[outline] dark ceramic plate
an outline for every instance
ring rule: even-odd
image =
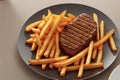
[[[104,68],[100,69],[96,69],[84,71],[84,73],[82,79],[87,79],[96,75],[98,75],[98,74],[103,72],[104,71],[113,63],[117,56],[119,52],[120,45],[119,40],[119,34],[117,29],[115,25],[111,19],[106,15],[102,12],[96,9],[85,5],[77,4],[73,4],[69,3],[71,4],[61,4],[48,7],[41,10],[40,10],[31,16],[24,24],[20,32],[18,40],[18,47],[19,53],[22,58],[27,65],[28,66],[34,71],[39,74],[51,79],[69,80],[78,79],[77,77],[77,73],[78,71],[71,72],[67,72],[67,73],[64,77],[60,77],[59,74],[59,73],[56,69],[52,69],[52,70],[47,68],[45,71],[43,71],[41,70],[41,66],[33,66],[29,65],[28,60],[35,57],[34,52],[31,52],[30,50],[30,46],[25,44],[25,40],[29,38],[29,33],[26,33],[25,31],[25,27],[32,22],[39,20],[40,20],[43,14],[47,15],[47,10],[50,9],[51,9],[53,13],[59,14],[61,12],[66,9],[67,11],[68,12],[69,12],[77,16],[78,15],[81,13],[86,13],[90,15],[91,17],[93,13],[96,13],[98,15],[99,19],[99,21],[104,20],[105,24],[105,33],[107,33],[110,29],[114,28],[115,30],[114,38],[117,45],[118,50],[116,51],[118,52],[112,52],[109,47],[107,42],[106,44],[105,42],[104,49],[103,61],[104,63]],[[64,54],[63,51],[62,54]]]

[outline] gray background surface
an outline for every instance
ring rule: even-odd
[[[120,1],[118,0],[80,0],[44,0],[46,1],[40,0],[3,0],[1,1],[0,2],[0,80],[47,80],[47,79],[35,73],[26,66],[20,57],[17,48],[17,41],[20,29],[22,28],[22,26],[27,19],[33,14],[39,10],[52,5],[63,3],[78,3],[90,6],[95,8],[103,12],[111,18],[117,27],[120,32],[120,9],[119,11],[120,5],[119,6]],[[105,71],[99,75],[88,80],[108,80],[110,74],[113,69],[119,64],[120,64],[120,53],[117,58],[113,64]]]

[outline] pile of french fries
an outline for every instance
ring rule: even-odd
[[[51,69],[56,68],[58,68],[59,73],[60,71],[60,76],[65,76],[66,72],[70,71],[74,71],[78,70],[78,74],[77,77],[80,78],[81,78],[83,74],[83,70],[96,68],[100,68],[104,66],[102,59],[103,54],[103,50],[104,46],[103,44],[107,41],[109,41],[111,50],[113,51],[117,51],[117,47],[116,46],[112,35],[114,34],[114,29],[111,29],[106,35],[104,32],[104,21],[102,20],[99,26],[97,14],[93,13],[93,18],[95,22],[96,20],[97,26],[96,42],[92,40],[87,48],[86,48],[74,56],[73,57],[65,56],[60,56],[61,50],[60,51],[59,40],[59,35],[67,24],[74,20],[76,18],[73,14],[65,12],[67,11],[65,10],[58,15],[51,12],[51,10],[48,10],[48,14],[47,16],[43,15],[41,20],[37,21],[32,23],[27,26],[26,27],[25,31],[28,32],[32,32],[34,33],[30,34],[30,38],[25,41],[26,43],[31,44],[32,44],[31,49],[31,51],[35,51],[36,49],[36,56],[34,60],[32,59],[29,60],[29,63],[32,65],[40,65],[42,66],[42,70],[45,70],[47,66]],[[94,60],[93,62],[91,61]]]

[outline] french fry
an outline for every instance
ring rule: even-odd
[[[34,41],[32,44],[31,51],[34,51],[36,49],[37,45]]]
[[[64,28],[68,23],[69,22],[61,22],[57,28],[58,31],[61,32],[62,32]]]
[[[41,31],[42,29],[46,23],[43,19],[40,24],[39,23],[38,27]]]
[[[89,45],[87,57],[86,62],[86,64],[90,64],[91,63],[91,59],[93,47],[93,41],[91,41]]]
[[[61,20],[64,22],[68,22],[68,23],[72,21],[72,19],[68,17],[65,17]]]
[[[103,54],[103,44],[101,44],[98,49],[100,50],[98,50],[97,63],[101,62]],[[104,21],[102,20],[100,24],[100,38],[101,40],[104,36]]]
[[[54,57],[55,51],[55,44],[54,44],[51,50],[49,57],[52,58]]]
[[[96,39],[98,42],[99,38],[99,27],[98,23],[99,25],[98,21],[98,17],[96,13],[93,13],[93,18],[97,25],[97,30]],[[93,59],[95,59],[97,54],[97,49],[96,47],[93,51],[92,58]]]
[[[38,45],[38,47],[35,58],[37,61],[39,59],[39,55],[40,47]]]
[[[113,51],[117,51],[117,48],[114,40],[112,36],[111,36],[109,40],[111,50]]]
[[[68,66],[64,66],[64,68],[63,66],[60,72],[60,76],[65,76],[66,71],[67,67]]]
[[[52,13],[50,9],[48,9],[48,15],[46,16],[47,20],[52,14]]]
[[[25,43],[33,43],[34,38],[30,38],[26,40]]]
[[[48,18],[46,18],[45,14],[44,16],[43,14],[42,19],[47,22]]]
[[[41,20],[34,22],[30,24],[27,26],[26,25],[25,31],[27,32],[31,31],[31,29],[38,26],[41,22]]]
[[[31,38],[35,38],[35,33],[31,34],[30,35]]]
[[[64,11],[60,13],[60,16],[63,18],[65,15],[67,11],[68,10],[64,10]]]
[[[46,31],[52,21],[53,16],[52,15],[45,25],[41,31],[40,36],[40,38],[41,40]]]
[[[85,58],[84,56],[81,60],[81,62],[79,68],[78,74],[78,78],[81,78],[83,74],[84,64]]]
[[[40,33],[40,30],[35,28],[31,28],[31,30],[35,33]]]
[[[68,23],[69,22],[63,22],[58,25],[61,27],[66,26]]]
[[[102,20],[100,24],[100,38],[101,40],[104,36],[104,21]]]
[[[66,15],[72,19],[72,20],[76,18],[76,16],[72,15],[74,14],[69,13]]]
[[[51,50],[49,57],[52,58],[54,57],[55,51],[55,44],[54,44]],[[53,69],[53,64],[51,64],[53,63],[49,64],[49,68],[52,69]]]
[[[98,53],[97,59],[97,63],[101,62],[103,54],[103,50],[99,50]]]
[[[108,40],[113,34],[115,30],[113,29],[111,29],[102,39],[98,41],[94,44],[94,48],[98,47],[99,46]]]
[[[95,48],[94,50],[93,48],[92,59],[95,59],[97,54],[97,48]]]
[[[42,43],[39,35],[36,33],[35,35],[36,41],[38,46],[41,47]]]
[[[59,32],[57,30],[55,40],[56,48],[55,57],[59,57],[60,53],[59,42]]]
[[[102,63],[104,62],[99,62],[101,63],[97,63],[85,64],[84,65],[83,69],[85,70],[98,68],[102,68],[104,64]],[[80,65],[74,65],[72,66],[68,66],[67,68],[67,72],[70,71],[74,71],[79,70]]]
[[[80,52],[76,55],[64,61],[54,63],[52,64],[56,67],[61,67],[69,65],[80,59],[87,54],[88,50],[88,47],[86,48]],[[105,42],[110,38],[110,35],[111,37],[114,32],[114,29],[112,29],[103,37],[104,38],[94,43],[93,47],[95,48],[99,46]]]
[[[99,27],[98,23],[99,25],[98,21],[98,17],[96,13],[93,13],[93,18],[97,25],[97,42],[99,39],[99,28],[98,25]]]
[[[53,26],[49,32],[49,34],[47,35],[42,47],[41,48],[41,49],[39,53],[40,58],[41,58],[47,46],[49,41],[50,41],[51,37],[53,34],[58,25],[58,24],[60,21],[61,17],[59,16],[57,16],[57,18]]]
[[[55,36],[54,34],[50,42],[49,43],[47,48],[45,52],[44,51],[44,56],[47,57],[48,57],[51,49],[54,43],[55,37]]]
[[[47,66],[47,64],[42,64],[42,70],[45,70]]]
[[[38,26],[41,31],[44,26],[46,24],[46,21],[52,14],[51,10],[48,9],[48,15],[46,16],[46,18],[43,16],[44,17],[43,20],[41,22]],[[44,18],[45,18],[45,19]]]
[[[49,58],[36,60],[29,60],[29,63],[33,65],[37,65],[44,64],[52,63],[60,61],[64,61],[64,60],[68,59],[68,56],[63,56],[61,57],[53,58]]]

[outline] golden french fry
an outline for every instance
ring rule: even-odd
[[[35,28],[31,28],[31,30],[35,33],[40,33],[40,30]]]
[[[76,55],[64,61],[54,63],[52,64],[56,67],[61,67],[69,65],[80,59],[87,54],[88,50],[88,47],[86,48],[80,52]],[[103,37],[104,38],[94,43],[93,47],[95,48],[99,46],[108,40],[110,36],[112,36],[114,32],[114,29],[112,29]]]
[[[52,13],[50,9],[48,9],[48,15],[46,16],[47,20],[52,14]]]
[[[43,14],[42,19],[47,22],[48,18],[46,18],[45,14],[44,16]]]
[[[42,70],[45,70],[47,66],[47,64],[42,64]]]
[[[89,45],[88,54],[87,55],[86,64],[90,64],[91,63],[91,59],[93,47],[93,43],[95,42],[91,41]]]
[[[40,39],[40,36],[37,34],[35,35],[36,41],[39,47],[41,47],[42,43]]]
[[[35,59],[37,60],[40,59],[39,56],[40,47],[38,45],[38,49],[37,50]]]
[[[104,64],[102,63],[104,62],[99,62],[101,63],[97,63],[85,64],[84,65],[83,69],[85,70],[98,68],[102,68]],[[72,65],[74,66],[69,66],[67,67],[67,71],[72,71],[79,70],[80,65]]]
[[[97,25],[97,40],[99,40],[99,28],[98,25],[99,27],[98,23],[99,25],[98,21],[98,17],[96,13],[93,13],[93,18]]]
[[[35,34],[33,33],[34,34],[30,34],[31,39],[32,38],[35,38]]]
[[[55,51],[55,43],[52,48],[49,56],[50,58],[54,57]]]
[[[25,43],[33,43],[34,38],[30,38],[26,40]]]
[[[34,41],[32,44],[31,51],[34,51],[36,49],[37,45]]]
[[[61,32],[62,32],[64,28],[68,23],[69,22],[61,22],[57,28],[58,31]]]
[[[81,60],[81,62],[79,68],[78,74],[78,78],[81,78],[83,74],[84,64],[85,58],[84,56]]]
[[[76,18],[76,16],[72,15],[74,14],[69,13],[66,15],[72,19],[72,20]]]
[[[99,62],[101,63],[97,63],[85,64],[84,66],[84,70],[97,68],[101,68],[105,66],[104,65],[103,62]]]
[[[50,42],[49,43],[47,48],[45,52],[44,51],[44,56],[47,57],[48,57],[52,47],[54,43],[55,38],[54,34]]]
[[[94,48],[98,47],[99,46],[108,40],[113,34],[115,30],[113,29],[111,29],[102,39],[98,41],[94,44]]]
[[[113,51],[117,51],[117,48],[114,40],[112,36],[111,36],[109,40],[111,50]]]
[[[99,50],[98,53],[97,59],[97,63],[101,62],[103,54],[103,50]]]
[[[62,67],[62,69],[60,71],[60,76],[64,76],[66,72],[67,66],[66,66]]]
[[[64,10],[64,11],[60,13],[60,16],[63,18],[65,15],[67,11],[68,10]]]
[[[100,38],[101,40],[104,36],[104,21],[102,20],[100,24]]]
[[[93,48],[92,59],[95,59],[97,54],[97,48],[95,48],[94,50]]]
[[[52,21],[53,16],[52,15],[45,25],[41,31],[40,36],[40,38],[41,40],[46,31]]]
[[[98,23],[99,25],[98,21],[98,17],[96,13],[93,13],[93,18],[97,25],[97,30],[96,39],[98,42],[99,38],[99,27]],[[95,59],[97,54],[97,48],[95,48],[92,55],[92,59]]]
[[[49,32],[49,34],[47,35],[42,47],[41,48],[40,52],[39,53],[40,58],[43,54],[48,44],[48,43],[50,40],[53,34],[57,27],[59,22],[60,22],[61,17],[58,15],[56,20],[54,24]]]
[[[103,44],[101,44],[98,49],[98,50],[97,63],[101,62],[103,54]],[[100,24],[100,38],[101,40],[104,36],[104,21],[102,20]]]
[[[52,14],[52,13],[48,8],[48,14],[45,18],[44,14],[42,18],[43,18],[43,19],[39,25],[38,26],[40,30],[42,30],[48,19]]]
[[[69,23],[67,22],[63,22],[59,24],[60,28],[62,25],[62,27],[67,25]]]
[[[64,22],[68,22],[68,23],[72,21],[72,19],[68,17],[63,17],[62,20]]]
[[[39,23],[38,27],[41,31],[42,29],[46,23],[46,21],[42,20],[40,24]]]
[[[29,60],[29,63],[33,65],[37,65],[44,64],[52,63],[60,61],[64,61],[64,60],[68,59],[68,56],[63,56],[61,57],[53,58],[49,58],[36,60]]]
[[[31,31],[31,29],[38,26],[41,22],[40,20],[35,22],[34,22],[30,24],[27,26],[26,25],[25,31],[27,32]]]
[[[60,53],[59,40],[59,32],[57,30],[56,34],[55,41],[56,46],[55,57],[59,57]]]

